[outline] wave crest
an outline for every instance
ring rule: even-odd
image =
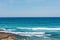
[[[21,27],[17,27],[17,29],[22,29],[33,30],[60,30],[60,28],[43,28],[37,27],[39,28],[33,28]]]

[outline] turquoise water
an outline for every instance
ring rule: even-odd
[[[4,18],[0,18],[0,26],[1,28],[5,28],[9,29],[7,28],[11,29],[9,28],[13,29],[17,29],[18,27],[23,28],[27,27],[28,28],[34,28],[38,27],[47,28],[59,28],[60,26],[60,17],[19,17],[21,18],[17,17],[9,17],[11,18],[6,17]],[[25,30],[24,29],[24,31],[25,31]],[[29,29],[29,31],[30,31],[30,30]]]
[[[20,26],[20,27],[49,27],[50,28],[50,27],[59,27],[60,26],[60,18],[59,17],[40,17],[40,18],[39,17],[36,17],[36,18],[31,18],[31,17],[24,17],[23,18],[21,17],[19,18],[19,17],[15,17],[14,19],[12,16],[11,18],[0,18],[0,24],[1,26],[5,26],[5,28],[8,28],[7,26],[10,26],[9,28],[16,28],[17,26]],[[12,25],[13,27],[11,27]],[[8,25],[6,26],[6,25]]]
[[[52,34],[52,36],[47,36],[48,38],[43,38],[42,36],[42,38],[34,36],[28,37],[31,39],[29,40],[41,40],[39,39],[44,40],[59,40],[60,38],[60,30],[32,30],[32,28],[60,28],[60,17],[3,17],[5,18],[1,17],[0,20],[0,29],[6,29],[7,31],[14,32],[45,32],[45,34]],[[57,35],[58,35],[58,36],[57,37]],[[36,38],[37,39],[35,39],[35,38]],[[18,40],[18,39],[17,38],[17,40]],[[45,37],[46,37],[46,36],[45,36]]]

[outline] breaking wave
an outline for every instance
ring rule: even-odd
[[[36,28],[32,28],[22,27],[17,27],[17,29],[22,29],[33,30],[60,30],[60,28],[44,28],[40,27]]]
[[[32,30],[38,30],[36,31],[41,30],[58,30],[56,31],[60,30],[60,28],[29,28],[23,27],[25,28],[21,27],[17,27],[16,29],[10,29],[4,28],[0,28],[1,31],[0,32],[12,33],[15,34],[23,36],[34,36],[41,37],[45,36],[45,38],[48,38],[46,36],[51,37],[49,36],[55,35],[56,37],[57,34],[60,35],[60,34],[57,33],[58,32],[26,32],[28,31],[24,32],[20,32],[22,31],[17,32],[16,30],[19,29],[25,30],[23,29]]]

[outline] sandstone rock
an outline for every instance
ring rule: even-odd
[[[16,34],[7,33],[1,32],[0,33],[0,39],[5,40],[15,40],[17,39],[10,37]]]
[[[5,39],[7,40],[17,40],[15,38],[9,37],[7,38]]]

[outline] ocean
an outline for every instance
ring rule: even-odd
[[[0,29],[3,30],[10,32],[18,32],[16,33],[21,32],[19,35],[26,36],[30,39],[27,40],[60,40],[60,17],[0,17]],[[17,40],[19,40],[18,38]],[[40,33],[40,34],[39,35],[39,33]]]

